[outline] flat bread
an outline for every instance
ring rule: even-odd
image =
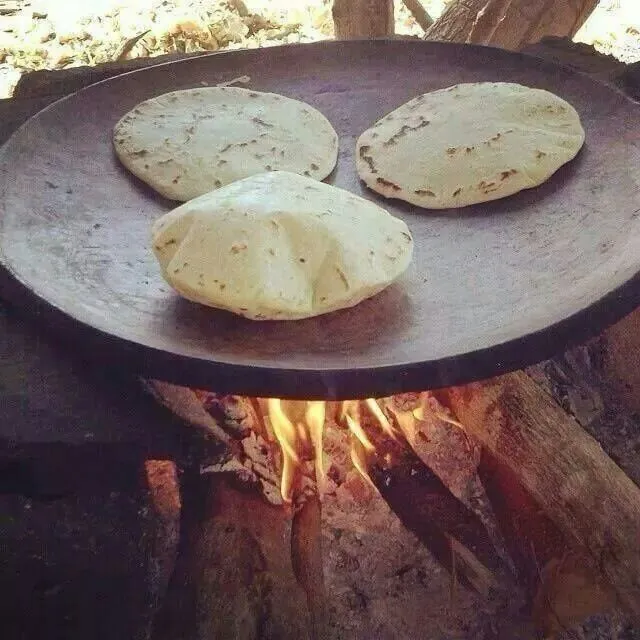
[[[511,83],[468,83],[420,95],[384,117],[359,137],[356,147],[357,172],[368,187],[387,197],[400,199],[424,208],[437,209],[459,207],[497,199],[542,184],[560,167],[574,158],[584,143],[585,136],[578,113],[568,102],[549,92]]]
[[[166,281],[183,297],[202,304],[226,310],[256,320],[290,320],[306,318],[353,306],[383,290],[405,271],[412,257],[413,241],[406,224],[375,204],[341,189],[289,172],[270,172],[246,178],[192,200],[166,214],[152,226],[153,250]]]
[[[164,196],[172,200],[185,201],[242,178],[272,170],[285,170],[321,180],[330,174],[337,162],[338,136],[327,118],[308,104],[276,94],[260,92],[234,87],[210,87],[171,92],[142,102],[122,118],[114,128],[113,137],[116,154],[127,169]]]

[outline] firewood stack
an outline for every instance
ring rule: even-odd
[[[602,450],[598,444],[525,373],[516,373],[484,383],[442,390],[436,393],[406,394],[376,401],[398,436],[391,437],[378,427],[368,403],[361,406],[361,428],[372,449],[365,453],[367,461],[356,466],[367,471],[359,502],[371,507],[380,496],[400,523],[413,534],[451,575],[451,588],[464,587],[496,610],[507,610],[512,621],[518,607],[531,614],[539,631],[549,635],[573,626],[590,615],[619,609],[637,616],[638,537],[640,520],[640,490]],[[347,435],[328,417],[324,451],[328,451],[329,496],[320,497],[314,487],[299,481],[291,505],[283,505],[277,489],[281,458],[265,437],[260,403],[248,398],[224,397],[156,382],[152,385],[160,400],[191,424],[203,426],[202,407],[229,443],[222,458],[201,468],[204,475],[185,487],[184,495],[196,494],[198,484],[208,500],[198,518],[197,533],[185,549],[178,572],[182,577],[168,603],[179,602],[187,584],[203,598],[197,637],[223,637],[232,620],[242,619],[244,614],[229,602],[229,593],[239,591],[235,603],[242,608],[252,601],[246,589],[259,591],[257,567],[246,571],[246,583],[219,585],[219,573],[232,561],[244,567],[249,541],[260,546],[272,571],[289,566],[287,577],[274,575],[270,581],[284,591],[290,591],[292,579],[309,619],[296,618],[303,628],[292,629],[296,637],[324,637],[328,602],[323,577],[327,549],[322,550],[323,529],[333,526],[322,514],[322,504],[336,510],[335,497],[354,480],[347,456],[339,453],[340,439],[344,452]],[[229,533],[243,531],[238,540],[216,533],[222,526]],[[279,608],[284,626],[289,612]],[[166,619],[185,620],[173,611]],[[212,584],[201,572],[217,576]],[[387,544],[400,544],[390,533]],[[257,626],[258,612],[248,616]],[[338,414],[329,404],[328,416]]]

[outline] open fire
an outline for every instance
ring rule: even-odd
[[[175,413],[210,432],[207,441],[221,443],[203,452],[198,483],[213,489],[211,505],[203,512],[194,506],[197,522],[208,532],[199,536],[200,545],[188,548],[187,566],[198,576],[210,574],[215,584],[224,578],[213,600],[207,590],[212,619],[224,627],[246,615],[243,611],[227,615],[231,601],[241,608],[255,596],[242,596],[246,579],[248,593],[261,592],[264,577],[269,581],[269,611],[288,628],[276,637],[307,638],[291,621],[315,629],[310,637],[419,637],[424,627],[443,620],[457,632],[443,637],[462,637],[468,628],[481,629],[485,618],[503,607],[503,600],[490,595],[498,577],[499,562],[477,508],[479,449],[432,393],[427,392],[345,401],[310,401],[225,395],[153,381],[154,390]],[[300,597],[305,601],[310,619],[299,619],[287,609],[301,610]],[[321,633],[321,626],[335,625],[335,635]],[[475,608],[479,596],[490,614]]]
[[[475,423],[466,429],[444,404],[451,396],[427,392],[345,401],[309,401],[224,395],[153,381],[152,389],[173,412],[208,431],[222,446],[207,451],[200,462],[200,477],[219,491],[206,525],[221,528],[212,548],[219,549],[224,566],[247,562],[245,549],[257,542],[273,571],[282,572],[282,563],[291,567],[314,620],[334,620],[346,634],[358,602],[378,603],[384,613],[373,620],[363,613],[357,624],[371,635],[379,628],[395,629],[400,622],[388,618],[389,611],[412,611],[428,585],[439,583],[438,594],[450,593],[449,599],[467,603],[467,624],[482,624],[472,597],[478,597],[491,616],[522,621],[520,611],[533,610],[536,623],[547,629],[559,627],[559,610],[569,626],[584,613],[574,610],[572,584],[581,580],[598,603],[610,597],[584,553],[569,546],[558,529],[522,485],[516,468],[496,456]],[[425,621],[437,619],[448,598],[435,602],[432,610],[420,609]],[[417,618],[401,637],[415,637],[423,625]],[[250,539],[237,543],[228,534],[239,530]],[[227,588],[220,590],[220,606],[228,606]],[[511,421],[491,426],[507,434]],[[287,560],[279,550],[284,540],[291,558]],[[260,581],[261,570],[246,579]],[[440,567],[446,568],[450,580],[438,573]],[[196,548],[193,558],[200,558],[203,551]],[[283,595],[293,587],[281,584]],[[475,418],[466,412],[464,422]],[[456,585],[467,587],[462,595]]]
[[[372,488],[376,488],[369,475],[369,466],[375,457],[385,466],[393,465],[393,454],[385,445],[386,441],[397,442],[404,440],[411,448],[417,445],[418,425],[427,415],[453,425],[462,426],[440,407],[428,392],[408,394],[378,399],[352,400],[339,402],[283,400],[277,398],[243,399],[254,409],[251,424],[257,436],[269,445],[269,465],[278,470],[281,499],[288,504],[305,493],[316,492],[321,498],[327,489],[329,465],[324,446],[326,429],[336,429],[345,432],[350,462]],[[211,393],[198,391],[199,398],[206,403]]]

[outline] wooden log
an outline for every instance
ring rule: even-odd
[[[447,411],[429,394],[421,394],[418,402],[409,395],[392,400],[413,449],[426,465],[435,471],[456,496],[472,504],[475,511],[479,513],[493,540],[504,545],[517,571],[519,590],[540,632],[546,637],[572,627],[591,615],[603,612],[613,607],[615,596],[612,589],[601,580],[593,568],[591,559],[580,549],[571,547],[557,527],[542,511],[521,484],[516,474],[484,448],[476,460],[476,450],[481,450],[477,440],[458,427],[444,421]],[[419,420],[411,420],[411,410],[416,405],[425,407]],[[477,473],[484,492],[477,491],[475,478]],[[499,535],[493,531],[497,523]]]
[[[368,472],[376,488],[407,529],[413,532],[427,547],[440,564],[457,577],[461,583],[486,597],[498,586],[497,574],[504,566],[483,523],[477,515],[451,492],[443,482],[418,456],[403,439],[394,440],[387,436],[376,427],[372,428],[364,415],[361,425],[376,451],[368,460]]]
[[[336,39],[371,38],[390,36],[394,34],[395,26],[393,0],[334,0],[332,7],[332,14]]]
[[[523,372],[516,372],[484,382],[442,390],[438,395],[453,411],[468,430],[500,461],[516,473],[522,484],[568,540],[582,547],[592,559],[602,575],[615,590],[621,605],[630,613],[640,616],[640,490],[604,452],[596,441],[590,436]]]
[[[456,577],[457,581],[485,597],[498,586],[497,571],[501,563],[485,529],[478,517],[452,494],[432,471],[421,463],[418,458],[406,453],[403,460],[386,469],[381,465],[374,463],[370,467],[371,478],[381,495],[406,528],[414,533],[429,550],[440,564]]]
[[[555,36],[572,38],[598,4],[598,0],[458,0],[448,4],[440,17],[427,31],[426,38],[432,40],[441,40],[498,46],[506,49],[517,50],[529,43],[537,42],[545,36]]]
[[[143,384],[148,391],[164,406],[187,423],[213,435],[221,443],[229,444],[230,438],[213,418],[205,409],[193,390],[189,388],[157,380],[146,380]]]
[[[615,604],[615,592],[600,577],[590,557],[581,549],[571,548],[562,533],[555,524],[541,509],[522,485],[516,473],[506,465],[498,460],[488,449],[483,449],[478,472],[490,502],[509,555],[516,567],[519,583],[525,591],[532,617],[540,633],[546,638],[577,625],[589,616],[612,609]]]
[[[314,640],[321,640],[327,637],[327,629],[326,596],[323,575],[322,537],[321,528],[321,504],[318,495],[314,494],[305,497],[301,504],[297,507],[293,517],[291,535],[291,561],[296,578],[306,594],[312,633]]]
[[[201,476],[194,472],[183,484],[183,533],[176,568],[163,609],[155,623],[154,640],[183,640],[311,640],[314,636],[305,592],[298,584],[292,565],[290,550],[290,518],[284,509],[268,504],[255,489],[239,483],[226,473]]]
[[[484,448],[478,470],[481,480],[491,504],[510,557],[514,561],[520,581],[531,594],[535,593],[539,579],[538,573],[541,566],[556,555],[562,555],[567,548],[562,534],[553,522],[544,514],[521,484],[516,473],[502,463],[488,450]]]
[[[600,578],[583,552],[571,549],[559,557],[552,558],[539,572],[539,583],[532,607],[532,616],[537,628],[545,638],[558,637],[562,632],[572,629],[583,623],[590,617],[597,614],[610,614],[615,615],[616,595],[609,585]]]
[[[151,508],[157,522],[157,526],[151,541],[153,549],[150,571],[152,576],[152,602],[154,610],[158,610],[165,595],[175,564],[180,535],[180,513],[181,509],[179,489],[176,466],[174,462],[167,460],[147,460],[144,464],[144,472],[148,494],[151,504]]]

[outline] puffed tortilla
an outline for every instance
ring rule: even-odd
[[[413,241],[407,225],[374,203],[332,186],[288,172],[270,172],[246,178],[187,202],[157,220],[152,229],[152,247],[166,281],[182,296],[192,301],[231,312],[255,320],[293,320],[311,317],[350,307],[379,293],[402,275],[412,259]]]

